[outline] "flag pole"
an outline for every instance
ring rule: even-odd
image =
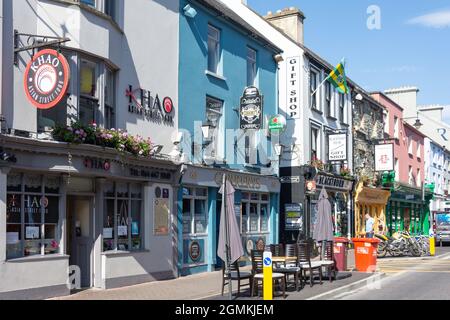
[[[319,85],[313,92],[310,96],[311,100],[310,98],[310,109],[312,108],[312,104],[313,100],[312,98],[317,92],[324,84],[329,78],[330,76],[328,75]]]
[[[227,202],[227,198],[226,173],[223,176],[223,189],[222,198],[223,210],[222,214],[224,214],[225,226],[225,273],[228,279],[228,296],[229,300],[232,300],[232,282],[230,269],[231,265],[230,261],[231,257],[230,250],[230,244],[229,225],[228,221]]]

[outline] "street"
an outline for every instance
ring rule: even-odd
[[[332,298],[335,300],[437,300],[446,300],[450,299],[449,291],[450,287],[450,247],[440,248],[441,255],[436,257],[418,258],[396,258],[380,260],[378,264],[380,272],[385,273],[385,277],[377,283],[372,283],[370,287],[365,286],[356,290],[338,294]]]

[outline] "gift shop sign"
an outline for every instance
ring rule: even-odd
[[[328,146],[329,144],[329,161],[343,161],[347,160],[347,134],[332,134],[328,136],[329,141]]]
[[[128,100],[128,112],[134,114],[141,116],[149,120],[159,122],[168,125],[172,125],[174,122],[174,107],[172,99],[170,97],[166,97],[161,100],[158,94],[154,94],[150,91],[139,88],[135,89],[130,85],[125,93]]]
[[[300,99],[300,57],[293,57],[287,59],[287,95],[287,111],[288,119],[300,119],[300,105],[299,107]]]
[[[37,109],[50,109],[56,106],[64,97],[67,91],[70,78],[70,67],[65,57],[56,51],[51,49],[46,49],[38,52],[27,65],[24,75],[24,87],[27,98]]]

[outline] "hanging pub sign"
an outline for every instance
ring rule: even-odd
[[[330,134],[328,137],[328,144],[329,148],[328,153],[329,161],[346,161],[347,159],[347,134],[345,133],[343,134]]]
[[[154,95],[149,91],[140,88],[135,90],[131,84],[125,93],[127,98],[129,99],[128,104],[128,109],[129,113],[135,114],[143,117],[148,120],[159,122],[168,125],[172,125],[174,122],[174,107],[172,99],[170,97],[166,97],[161,100],[158,94]]]
[[[282,115],[276,115],[272,117],[271,117],[269,121],[269,130],[272,135],[278,135],[282,133],[286,130],[287,124],[286,118]]]
[[[394,145],[392,144],[382,144],[380,145],[376,145],[375,148],[375,171],[379,172],[390,171],[394,171]]]
[[[263,102],[263,97],[259,91],[256,87],[249,87],[245,89],[240,105],[240,128],[244,130],[255,129],[253,130],[258,130],[262,128]]]
[[[27,98],[37,109],[50,109],[56,106],[64,97],[67,91],[70,78],[70,68],[66,58],[55,50],[51,49],[46,49],[38,52],[27,65],[24,75],[24,87]]]

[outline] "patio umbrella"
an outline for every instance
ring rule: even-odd
[[[333,224],[331,210],[332,212],[331,205],[328,199],[328,195],[324,187],[320,194],[317,206],[318,206],[316,223],[314,227],[313,238],[315,240],[318,242],[322,242],[322,249],[321,258],[323,259],[325,247],[324,242],[330,241],[334,240],[333,228]]]
[[[219,193],[222,194],[222,206],[220,224],[217,255],[225,262],[225,269],[228,276],[229,273],[230,265],[244,255],[239,227],[236,218],[234,210],[234,196],[235,190],[231,183],[226,178],[225,174],[223,178],[223,183]],[[229,293],[230,299],[232,290],[231,285],[231,281],[229,281]]]

